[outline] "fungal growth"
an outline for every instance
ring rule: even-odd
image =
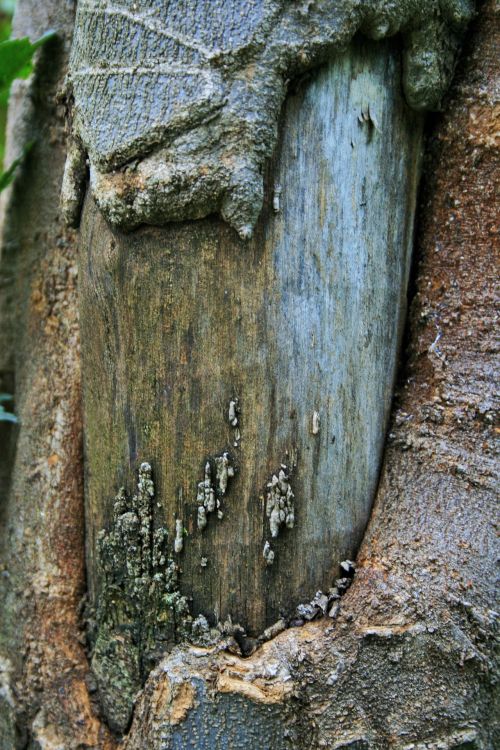
[[[290,485],[288,472],[286,464],[281,464],[279,472],[272,475],[271,481],[267,485],[267,489],[265,501],[266,515],[269,521],[269,528],[272,538],[277,538],[279,534],[281,526],[285,525],[289,529],[294,528],[295,520],[294,495]],[[264,544],[263,556],[267,566],[274,564],[275,554],[271,547],[270,543],[266,540]]]
[[[79,0],[70,64],[67,99],[71,104],[73,143],[69,150],[62,195],[63,212],[69,224],[78,222],[88,158],[91,190],[106,219],[114,226],[128,231],[142,224],[161,225],[171,221],[201,218],[217,211],[244,238],[250,238],[263,202],[263,167],[276,142],[278,119],[290,79],[327,61],[359,32],[375,40],[401,33],[403,48],[403,85],[409,105],[417,109],[437,109],[452,75],[457,48],[474,10],[473,0],[242,0]],[[274,210],[279,210],[279,196],[275,194]]]
[[[346,592],[352,583],[356,570],[356,566],[354,562],[350,560],[345,560],[340,563],[340,569],[341,577],[336,580],[334,586],[330,587],[326,593],[322,591],[317,591],[311,602],[299,604],[296,608],[295,616],[289,620],[289,626],[299,626],[314,619],[328,615],[332,620],[339,615],[341,598]]]
[[[100,531],[97,542],[97,560],[101,588],[96,599],[95,617],[89,621],[89,637],[92,653],[91,665],[97,682],[102,709],[111,728],[119,732],[125,731],[131,718],[135,697],[158,658],[180,638],[190,632],[191,618],[186,598],[180,595],[178,588],[178,567],[169,555],[168,532],[165,526],[155,524],[153,514],[155,490],[149,463],[141,463],[136,493],[128,499],[123,487],[115,497],[111,529]],[[179,528],[176,522],[176,553]]]
[[[272,565],[274,561],[275,554],[270,545],[269,541],[264,542],[263,555],[266,565]]]
[[[184,529],[183,524],[181,519],[176,519],[175,524],[175,532],[174,549],[175,553],[179,554],[182,552],[184,544]]]
[[[235,398],[230,400],[229,404],[228,413],[228,418],[230,425],[234,428],[238,428],[238,400],[239,399]]]
[[[234,469],[230,462],[229,455],[226,451],[220,456],[214,459],[216,470],[216,481],[218,492],[222,495],[226,494],[229,478],[234,477]]]
[[[208,460],[205,465],[205,476],[203,481],[198,484],[197,502],[198,506],[197,521],[198,528],[202,530],[207,526],[207,515],[216,509],[215,491],[212,484],[210,463]]]
[[[233,446],[238,449],[241,438],[239,423],[239,416],[240,412],[239,403],[239,399],[235,397],[229,401],[228,416],[229,425],[230,424],[234,431],[234,439]]]
[[[294,527],[295,520],[294,509],[294,495],[289,482],[289,478],[286,465],[282,464],[279,471],[278,475],[273,474],[271,482],[267,484],[268,489],[266,497],[266,514],[269,520],[269,526],[272,538],[276,538],[279,534],[280,528],[283,525],[290,529]]]
[[[217,516],[219,520],[222,520],[224,514],[222,508],[222,499],[227,492],[229,479],[234,476],[235,471],[228,452],[224,452],[220,456],[216,456],[213,460],[215,472],[213,472],[211,462],[207,461],[205,465],[205,473],[204,480],[199,482],[196,502],[198,506],[197,513],[197,526],[200,531],[206,528],[208,520],[208,515],[217,510]],[[213,480],[213,473],[215,473],[215,483]]]
[[[279,213],[281,209],[281,200],[282,188],[280,184],[276,184],[274,188],[273,199],[273,210],[275,213]]]

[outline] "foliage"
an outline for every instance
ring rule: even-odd
[[[17,417],[13,414],[5,410],[5,407],[2,405],[7,401],[9,401],[13,398],[10,394],[0,393],[0,421],[17,422]]]
[[[31,74],[33,67],[33,57],[37,49],[54,37],[54,32],[50,32],[44,35],[39,39],[32,43],[27,37],[19,39],[4,39],[5,32],[10,33],[10,20],[2,14],[7,3],[0,1],[0,111],[1,143],[0,156],[3,162],[5,120],[5,113],[11,84],[16,79],[20,78],[25,79]],[[20,157],[13,162],[7,170],[0,175],[0,191],[6,188],[12,180],[17,166],[21,163],[32,144],[28,144],[24,149]]]
[[[28,142],[24,147],[21,156],[14,160],[11,164],[8,169],[0,173],[0,192],[4,190],[13,181],[17,167],[21,164],[29,150],[33,147],[33,142]]]
[[[16,0],[0,0],[0,12],[10,17],[12,16],[15,8]]]
[[[9,39],[0,43],[0,89],[4,92],[8,90],[13,80],[20,78],[27,78],[32,71],[32,58],[37,49],[54,36],[54,32],[49,32],[33,43],[26,37],[19,39]]]
[[[8,39],[11,34],[11,21],[15,4],[15,0],[0,0],[0,43]],[[5,138],[7,111],[8,90],[4,92],[0,92],[0,169],[3,164],[5,147]]]

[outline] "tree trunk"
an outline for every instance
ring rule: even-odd
[[[123,483],[131,488],[140,462],[149,461],[153,467],[159,521],[173,530],[177,518],[188,531],[183,540],[181,590],[193,598],[193,612],[224,620],[230,615],[255,635],[276,620],[282,612],[332,583],[341,560],[354,556],[365,528],[378,477],[381,451],[394,380],[396,356],[405,304],[420,147],[420,117],[412,114],[401,99],[397,55],[387,45],[357,45],[288,100],[279,151],[269,168],[267,183],[268,204],[251,242],[245,243],[217,219],[122,234],[110,229],[89,197],[82,218],[80,291],[83,350],[89,571],[92,595],[95,587],[95,538],[111,521],[112,500]],[[284,464],[294,493],[294,527],[281,526],[273,538],[263,499]],[[204,480],[206,461],[223,518],[206,511],[206,529],[197,527],[198,483]],[[223,492],[216,475],[218,458],[225,455],[234,473]],[[275,183],[281,187],[280,211],[273,213],[272,194]],[[267,540],[275,554],[273,565],[267,565],[262,553]],[[368,106],[377,125],[361,119]],[[228,420],[231,400],[237,417]]]
[[[10,476],[8,497],[2,497],[0,637],[0,747],[4,750],[15,748],[46,748],[107,747],[107,731],[96,718],[85,681],[88,671],[78,607],[85,590],[79,335],[76,290],[76,236],[59,222],[59,198],[65,158],[64,109],[57,105],[57,95],[65,74],[74,17],[70,5],[55,1],[42,3],[27,1],[18,3],[13,34],[35,39],[51,28],[59,30],[54,45],[43,50],[30,81],[16,83],[10,102],[6,162],[10,163],[29,139],[36,141],[9,197],[4,224],[2,271],[7,273],[0,309],[10,312],[2,321],[2,359],[8,369],[15,363],[15,404],[20,424]]]
[[[153,468],[156,505],[153,523],[171,530],[168,552],[179,566],[179,590],[190,599],[193,617],[202,614],[212,626],[231,618],[254,637],[320,590],[328,591],[338,576],[339,562],[354,557],[365,528],[377,482],[405,304],[421,139],[421,116],[411,113],[400,92],[401,72],[397,50],[385,44],[359,43],[290,98],[284,113],[280,148],[269,167],[266,189],[268,204],[250,242],[245,242],[219,220],[206,220],[125,234],[110,229],[88,196],[81,224],[80,301],[83,349],[89,595],[97,617],[94,669],[113,724],[124,730],[128,713],[122,706],[125,693],[139,690],[143,663],[152,644],[136,635],[123,654],[123,630],[144,631],[144,603],[132,609],[102,574],[97,543],[100,531],[122,523],[122,516],[112,521],[113,501],[121,485],[131,489],[140,463],[149,462]],[[174,608],[172,625],[153,636],[155,648],[170,647],[189,622]],[[285,522],[275,524],[266,514],[273,476],[283,498]],[[213,511],[203,505],[199,487],[207,475],[214,490]],[[177,521],[184,530],[177,554],[172,533]],[[280,185],[280,211],[272,210],[274,185]],[[225,460],[234,476],[219,477],[219,467]],[[130,587],[122,585],[122,597],[130,599]],[[150,606],[150,616],[158,618],[157,606]],[[229,420],[231,402],[236,416]],[[131,675],[125,690],[124,673]]]
[[[304,623],[312,609],[293,609],[334,584],[340,561],[354,556],[363,536],[377,484],[404,313],[421,139],[421,116],[410,112],[399,91],[399,42],[354,42],[349,50],[295,89],[282,114],[278,146],[266,169],[264,210],[249,244],[215,217],[124,234],[108,226],[88,193],[80,233],[79,303],[83,345],[88,653],[76,608],[85,588],[79,365],[74,234],[60,225],[57,209],[64,157],[63,114],[53,103],[65,71],[73,18],[50,1],[44,9],[20,0],[16,32],[34,37],[54,25],[66,40],[39,60],[35,80],[19,89],[10,118],[10,140],[35,127],[43,134],[10,199],[1,267],[16,280],[2,291],[1,310],[22,311],[1,357],[4,372],[16,358],[16,404],[21,420],[15,459],[3,507],[0,748],[109,748],[115,744],[106,724],[132,748],[212,747],[487,748],[495,747],[493,629],[494,386],[493,276],[489,250],[494,229],[493,87],[495,11],[485,4],[453,93],[433,137],[422,204],[419,271],[411,319],[409,359],[399,391],[375,506],[359,553],[354,583],[343,598],[328,602],[332,616]],[[265,514],[277,492],[287,512],[281,525]],[[153,670],[154,663],[185,636],[199,645],[178,647]],[[210,626],[233,617],[216,639]]]

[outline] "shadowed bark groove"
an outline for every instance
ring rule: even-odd
[[[343,600],[338,620],[322,620],[287,630],[245,660],[231,654],[179,648],[153,672],[138,704],[126,750],[139,750],[145,740],[150,748],[199,747],[277,747],[422,750],[491,750],[499,744],[498,723],[495,591],[495,510],[494,423],[498,406],[493,371],[499,343],[495,332],[495,275],[491,252],[495,228],[495,182],[499,158],[494,146],[498,122],[495,98],[495,73],[498,18],[492,2],[485,4],[443,116],[432,139],[423,203],[417,291],[411,314],[410,362],[399,392],[376,504],[360,554],[355,582]]]

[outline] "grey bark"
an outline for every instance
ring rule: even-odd
[[[452,75],[457,47],[475,6],[470,0],[401,0],[397,3],[380,0],[321,0],[317,2],[290,2],[283,0],[253,0],[249,2],[186,0],[170,3],[160,0],[133,2],[126,0],[90,2],[80,0],[69,77],[73,100],[73,141],[63,193],[66,213],[73,221],[77,218],[86,175],[82,166],[88,153],[91,189],[102,212],[113,226],[129,230],[144,223],[158,225],[174,220],[197,219],[218,211],[245,240],[251,236],[263,202],[263,169],[276,144],[278,119],[290,80],[328,60],[345,48],[359,30],[368,38],[381,39],[399,34],[402,41],[403,86],[408,100],[415,109],[437,108]]]

